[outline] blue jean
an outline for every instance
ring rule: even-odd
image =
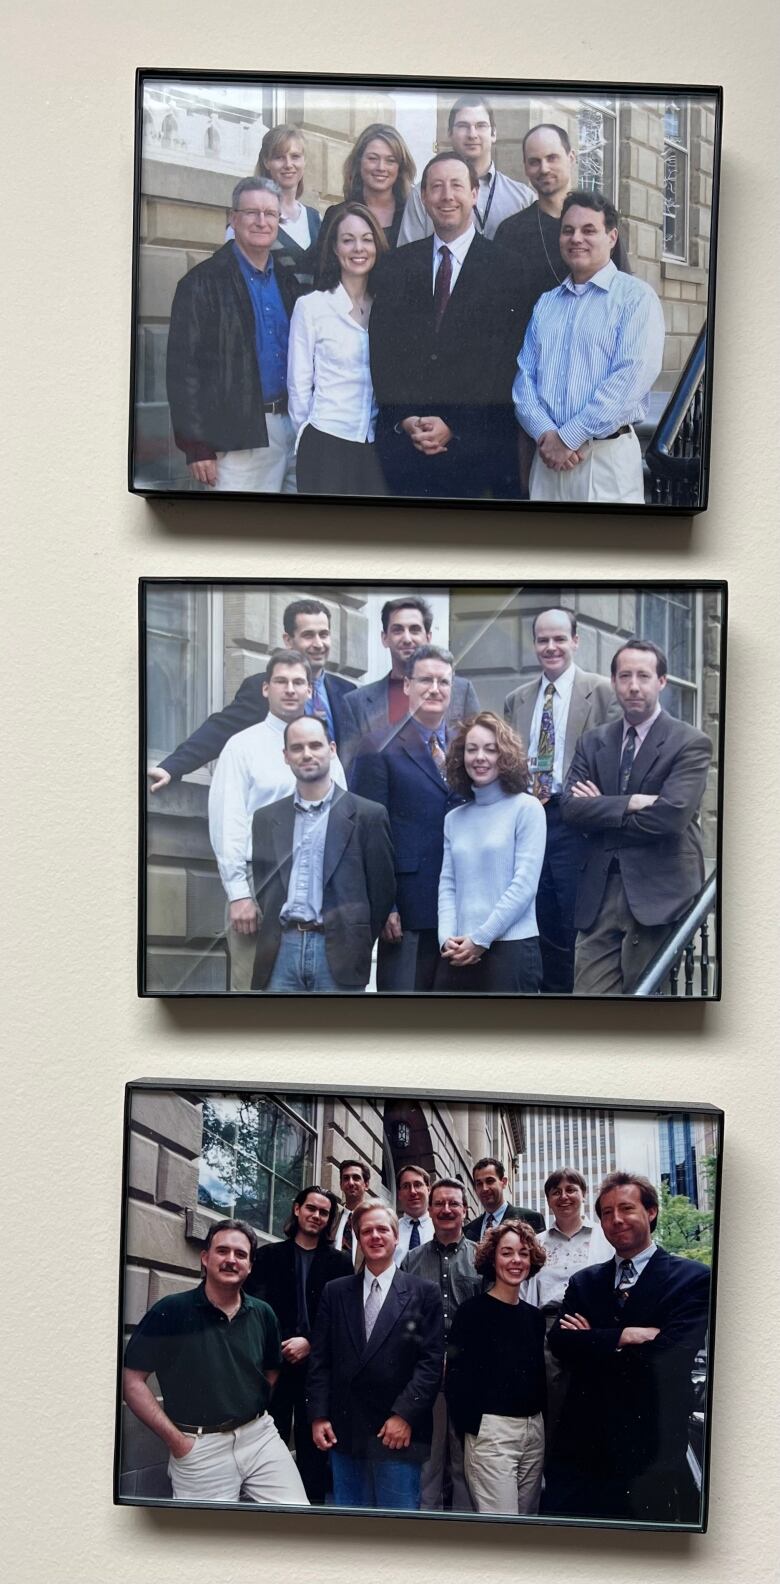
[[[328,964],[324,934],[320,932],[283,931],[275,962],[266,989],[272,991],[300,992],[305,991],[338,991],[342,988],[333,977]]]
[[[334,1502],[336,1506],[393,1510],[415,1510],[419,1508],[421,1467],[419,1463],[394,1458],[370,1460],[357,1458],[334,1450],[331,1454]]]

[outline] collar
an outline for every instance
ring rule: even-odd
[[[593,1229],[593,1223],[587,1216],[583,1216],[580,1227],[573,1234],[566,1234],[555,1223],[548,1229],[546,1234],[548,1238],[553,1236],[565,1242],[570,1242],[579,1236],[584,1231],[591,1233]]]
[[[434,258],[439,247],[447,247],[452,255],[461,265],[475,237],[475,228],[472,221],[464,232],[452,241],[445,241],[434,231],[433,238]]]
[[[478,178],[480,185],[492,183],[495,178],[497,173],[494,161],[491,160],[491,162],[486,172]]]
[[[594,286],[606,293],[610,291],[614,280],[619,273],[611,258],[606,265],[592,276],[587,282],[581,284],[585,286]],[[570,274],[562,284],[561,290],[567,290],[573,295],[578,295],[571,275]]]
[[[657,1245],[652,1241],[649,1246],[636,1255],[631,1256],[631,1260],[638,1277],[640,1275],[653,1256],[657,1251]],[[615,1280],[617,1284],[620,1267],[624,1257],[617,1254],[617,1251],[614,1256],[615,1262]]]
[[[294,795],[294,809],[306,813],[320,810],[328,806],[332,803],[335,791],[335,784],[332,780],[328,792],[319,800],[304,800],[300,799],[297,790]]]
[[[254,265],[251,261],[243,252],[233,238],[233,246],[239,264],[245,272],[253,277],[268,281],[274,273],[273,256],[270,252],[265,268],[261,269]]]
[[[411,1227],[415,1220],[420,1227],[425,1226],[431,1222],[430,1214],[427,1210],[421,1217],[412,1217],[404,1212],[399,1218],[399,1225],[404,1224]]]
[[[339,282],[337,286],[325,294],[329,299],[334,309],[342,319],[346,320],[357,329],[367,333],[367,327],[361,325],[352,316],[352,301],[342,282]]]
[[[422,739],[426,749],[428,748],[431,738],[435,737],[443,751],[446,751],[447,742],[446,739],[446,720],[443,720],[437,728],[430,728],[422,726],[413,715],[410,718],[413,722]]]
[[[656,707],[651,717],[634,728],[636,733],[637,746],[641,746],[648,734],[650,730],[662,712],[660,703],[657,703]],[[626,720],[624,715],[623,722],[622,744],[625,744],[627,734],[631,724]]]
[[[555,694],[565,701],[570,698],[575,678],[576,667],[573,663],[553,682]],[[549,682],[542,670],[539,682],[539,691],[543,696]]]
[[[446,1253],[453,1252],[457,1252],[465,1242],[465,1236],[463,1233],[457,1243],[443,1244],[434,1232],[433,1245],[440,1251]]]
[[[281,719],[269,711],[264,721],[258,724],[266,727],[280,736],[283,736],[284,731],[287,721]]]
[[[382,1296],[386,1296],[396,1272],[396,1267],[394,1263],[375,1278],[365,1265],[364,1267],[363,1294],[364,1302],[368,1296],[374,1279],[378,1280]]]
[[[205,1280],[195,1289],[194,1296],[194,1302],[198,1305],[219,1314],[225,1313],[208,1298],[205,1289]],[[240,1307],[245,1308],[247,1297],[242,1288],[240,1292]]]

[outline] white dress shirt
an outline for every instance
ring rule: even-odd
[[[309,422],[316,430],[350,441],[373,441],[378,408],[374,398],[370,372],[368,328],[351,317],[352,302],[344,286],[340,284],[331,291],[316,291],[297,299],[290,323],[287,379],[289,414],[296,433],[296,448],[303,428]]]
[[[422,1217],[413,1218],[405,1213],[399,1217],[399,1238],[394,1257],[397,1267],[409,1251],[409,1245],[414,1219],[419,1225],[420,1247],[432,1240],[434,1233],[433,1223],[430,1214],[426,1211]]]
[[[451,241],[445,242],[434,232],[433,239],[432,274],[432,290],[434,290],[436,279],[441,263],[441,256],[440,249],[444,247],[448,248],[451,255],[451,273],[450,296],[454,289],[464,261],[476,233],[472,223],[461,235]]]
[[[379,1283],[379,1305],[380,1311],[386,1299],[396,1272],[395,1264],[391,1264],[387,1269],[375,1276],[371,1274],[367,1267],[364,1267],[363,1302],[364,1310],[366,1305],[370,1291],[375,1280]]]
[[[576,669],[572,663],[554,682],[553,707],[553,719],[555,738],[554,757],[552,777],[552,794],[560,794],[564,779],[563,768],[566,730]],[[533,764],[538,754],[539,738],[543,708],[544,695],[549,684],[543,672],[540,679],[529,735],[528,750],[529,759]]]
[[[256,809],[280,800],[295,791],[295,777],[283,757],[283,734],[286,723],[270,713],[264,721],[235,734],[225,745],[219,757],[210,789],[208,802],[209,834],[228,901],[251,899],[252,817]],[[336,757],[331,763],[331,777],[338,785],[346,789],[346,779],[340,761]]]
[[[657,1245],[652,1241],[646,1248],[639,1253],[630,1257],[634,1268],[635,1276],[627,1285],[633,1287],[657,1249]],[[616,1289],[621,1281],[621,1267],[624,1257],[615,1252],[615,1268],[614,1285]]]

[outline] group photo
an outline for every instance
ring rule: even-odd
[[[402,1513],[702,1530],[706,1527],[722,1114],[713,1107],[445,1096],[257,1091],[247,1084],[221,1090],[143,1082],[127,1088],[115,1500],[135,1504],[245,1505]]]
[[[140,71],[137,86],[134,291],[129,486],[140,493],[474,504],[548,509],[661,508],[698,512],[707,505],[720,113],[720,91],[703,88],[590,89],[585,85],[397,82]]]
[[[139,993],[146,995],[316,995],[371,994],[717,998],[720,992],[721,741],[724,723],[726,588],[723,584],[328,585],[170,579],[141,581],[141,888],[139,922]]]

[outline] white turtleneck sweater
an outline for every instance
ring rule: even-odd
[[[448,812],[444,825],[444,854],[439,886],[438,929],[440,944],[452,936],[469,936],[477,946],[489,947],[494,941],[524,939],[538,935],[535,900],[546,844],[546,818],[542,804],[529,793],[505,794],[498,780],[474,790],[474,799]]]

